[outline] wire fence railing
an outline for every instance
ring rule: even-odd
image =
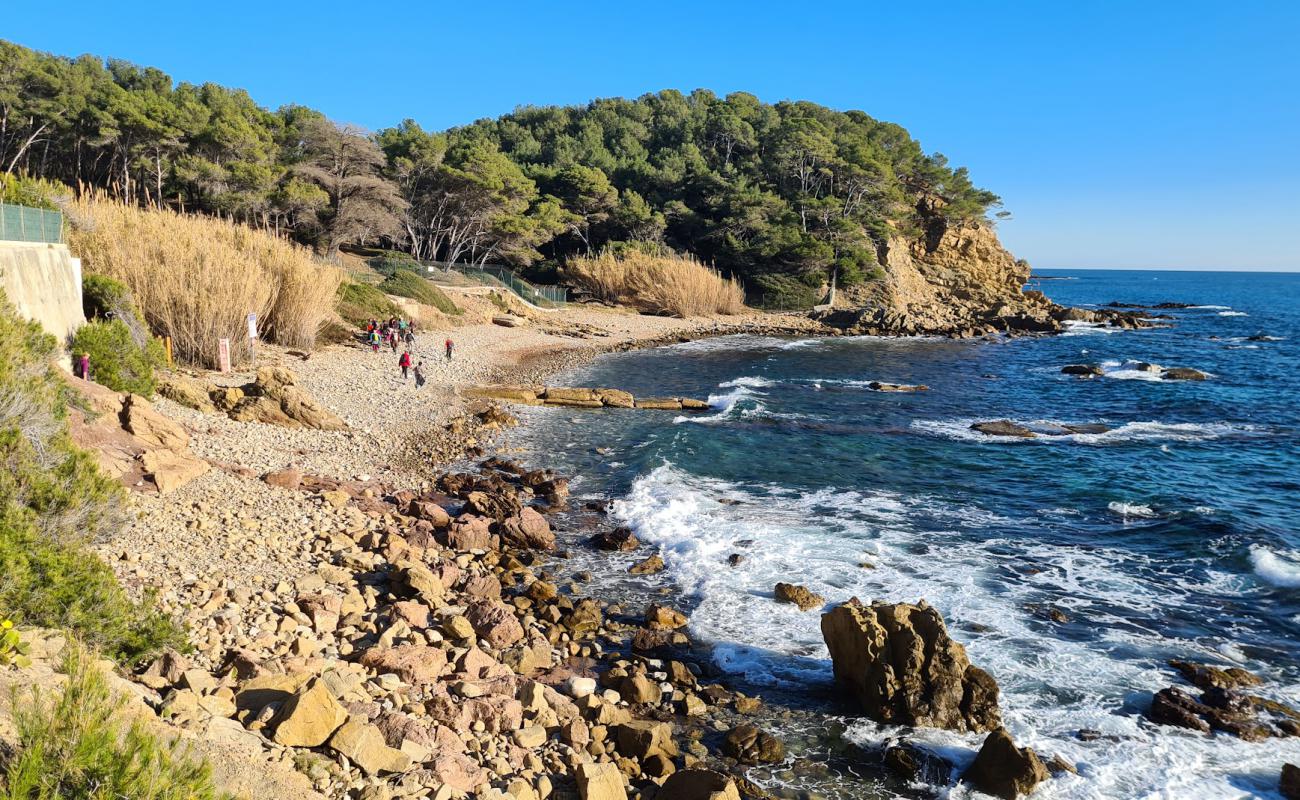
[[[57,244],[64,242],[63,216],[61,212],[4,203],[0,202],[0,241],[32,242]]]
[[[459,264],[426,261],[421,263],[427,267],[453,271],[482,282],[501,285],[529,303],[542,308],[558,308],[566,305],[568,291],[565,287],[535,285],[521,278],[510,268],[498,265],[486,264]]]

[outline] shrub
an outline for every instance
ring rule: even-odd
[[[767,309],[789,309],[806,310],[821,302],[821,279],[818,274],[807,278],[791,275],[770,273],[754,277],[754,281],[757,297],[757,304]]]
[[[135,800],[215,800],[229,796],[215,789],[207,763],[192,760],[177,739],[165,744],[139,720],[129,721],[122,698],[115,697],[104,675],[84,647],[74,642],[66,648],[62,668],[68,677],[65,684],[52,699],[35,687],[14,694],[13,715],[18,742],[17,751],[5,760],[3,800],[39,800],[131,798]]]
[[[262,335],[270,341],[292,347],[312,348],[316,334],[332,315],[334,294],[343,277],[338,269],[317,264],[307,249],[229,221],[175,213],[167,210],[145,209],[86,197],[68,207],[72,228],[69,245],[85,262],[88,271],[117,279],[129,288],[154,333],[172,338],[174,354],[182,361],[209,367],[217,367],[217,342],[224,337],[232,340],[236,361],[248,355],[245,318],[250,313],[258,314]]]
[[[385,254],[368,259],[366,263],[371,269],[387,278],[401,272],[423,273],[424,268],[410,256],[405,254],[385,252]]]
[[[72,195],[71,189],[64,184],[44,179],[11,174],[0,174],[0,202],[55,211],[60,210],[61,205],[69,200]]]
[[[5,466],[0,471],[0,608],[19,624],[70,629],[115,658],[135,660],[166,645],[182,642],[179,630],[165,617],[129,600],[108,567],[86,546],[90,539],[110,533],[119,523],[122,487],[100,472],[91,456],[73,445],[66,430],[66,407],[73,394],[52,366],[57,344],[34,323],[19,319],[0,294],[0,462]]]
[[[337,291],[337,310],[340,317],[355,327],[363,327],[371,319],[387,319],[404,314],[378,287],[365,284],[347,282],[341,285]]]
[[[434,307],[445,314],[456,315],[461,313],[460,309],[436,286],[416,273],[406,270],[398,270],[377,287],[384,293],[409,298],[426,305]]]
[[[137,394],[146,397],[152,396],[156,388],[153,370],[165,363],[165,353],[157,340],[149,339],[144,347],[138,346],[126,324],[120,319],[87,323],[77,330],[72,339],[71,348],[74,358],[83,353],[89,354],[91,379],[115,391]]]
[[[653,253],[625,246],[619,254],[607,249],[597,256],[571,259],[566,263],[566,276],[604,300],[631,306],[643,312],[686,317],[716,313],[735,314],[743,310],[744,292],[738,281],[726,278],[693,258],[667,252]]]

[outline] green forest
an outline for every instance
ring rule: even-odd
[[[223,216],[294,238],[330,257],[351,243],[405,251],[422,260],[511,264],[545,280],[570,255],[631,247],[688,252],[741,279],[756,301],[778,306],[835,276],[844,286],[878,275],[879,247],[893,231],[919,236],[931,226],[982,218],[999,203],[996,195],[973,185],[965,168],[952,168],[941,154],[927,154],[905,129],[856,111],[841,112],[808,102],[765,103],[750,94],[667,90],[632,99],[600,99],[580,107],[521,107],[509,114],[444,131],[427,131],[411,119],[373,133],[333,122],[307,106],[261,107],[244,90],[176,82],[160,70],[88,55],[68,59],[0,41],[0,172],[48,179],[129,202]]]

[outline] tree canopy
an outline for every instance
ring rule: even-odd
[[[752,293],[775,298],[835,277],[849,285],[877,272],[879,247],[894,231],[917,236],[924,226],[983,219],[999,198],[973,184],[965,168],[952,168],[941,154],[927,154],[905,129],[856,111],[842,112],[804,101],[762,102],[751,94],[668,90],[632,99],[599,99],[584,106],[519,108],[513,113],[445,131],[427,131],[411,119],[372,134],[335,124],[305,106],[262,109],[243,90],[176,82],[157,69],[87,56],[66,59],[0,41],[0,173],[46,178],[136,202],[220,215],[284,233],[332,254],[344,243],[367,242],[409,250],[416,258],[541,268],[625,242],[647,242],[686,252],[742,278]]]

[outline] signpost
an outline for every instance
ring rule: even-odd
[[[219,368],[222,373],[227,373],[231,372],[230,341],[227,337],[219,340]]]
[[[257,317],[256,313],[249,313],[247,316],[247,329],[248,337],[252,354],[253,365],[256,369],[257,354],[256,344],[258,339],[257,324]]]

